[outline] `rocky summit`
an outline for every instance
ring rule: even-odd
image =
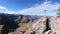
[[[18,14],[20,15],[12,14],[5,14],[1,13],[0,16],[0,34],[60,34],[60,6],[57,13],[55,16],[38,16],[34,15],[36,16],[24,15]]]

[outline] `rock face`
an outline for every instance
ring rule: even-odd
[[[36,34],[42,34],[43,32],[46,28],[46,19],[48,18],[45,17],[40,18],[42,19],[38,19],[37,22],[36,20],[32,26],[33,32],[34,30]]]
[[[52,33],[55,34],[60,34],[60,7],[59,7],[57,15],[53,16],[50,20],[52,21],[50,21]]]

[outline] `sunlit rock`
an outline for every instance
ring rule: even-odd
[[[59,34],[60,34],[60,6],[57,13],[57,15],[53,16],[50,20],[51,27],[52,33]]]
[[[47,18],[46,17],[42,17],[42,18],[34,21],[31,27],[31,30],[35,31],[36,34],[42,34],[43,32],[46,28],[46,20]]]

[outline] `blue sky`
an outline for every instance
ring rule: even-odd
[[[28,8],[34,5],[35,4],[40,4],[44,1],[40,0],[0,0],[0,5],[4,6],[11,10],[16,10],[20,9],[18,10]]]
[[[46,0],[0,0],[0,13],[6,13],[13,14],[17,14],[30,15],[44,15],[45,10],[44,12],[45,8],[47,10],[46,14],[47,12],[47,15],[51,15],[51,16],[56,14],[58,10],[58,8],[60,5],[60,0],[47,0],[47,3]]]

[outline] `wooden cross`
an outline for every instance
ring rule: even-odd
[[[47,10],[45,8],[44,12],[45,10],[45,15],[46,17],[46,12]]]
[[[45,17],[46,15],[46,10],[47,12],[46,7],[44,11],[45,11]],[[44,0],[47,2],[49,0]]]

